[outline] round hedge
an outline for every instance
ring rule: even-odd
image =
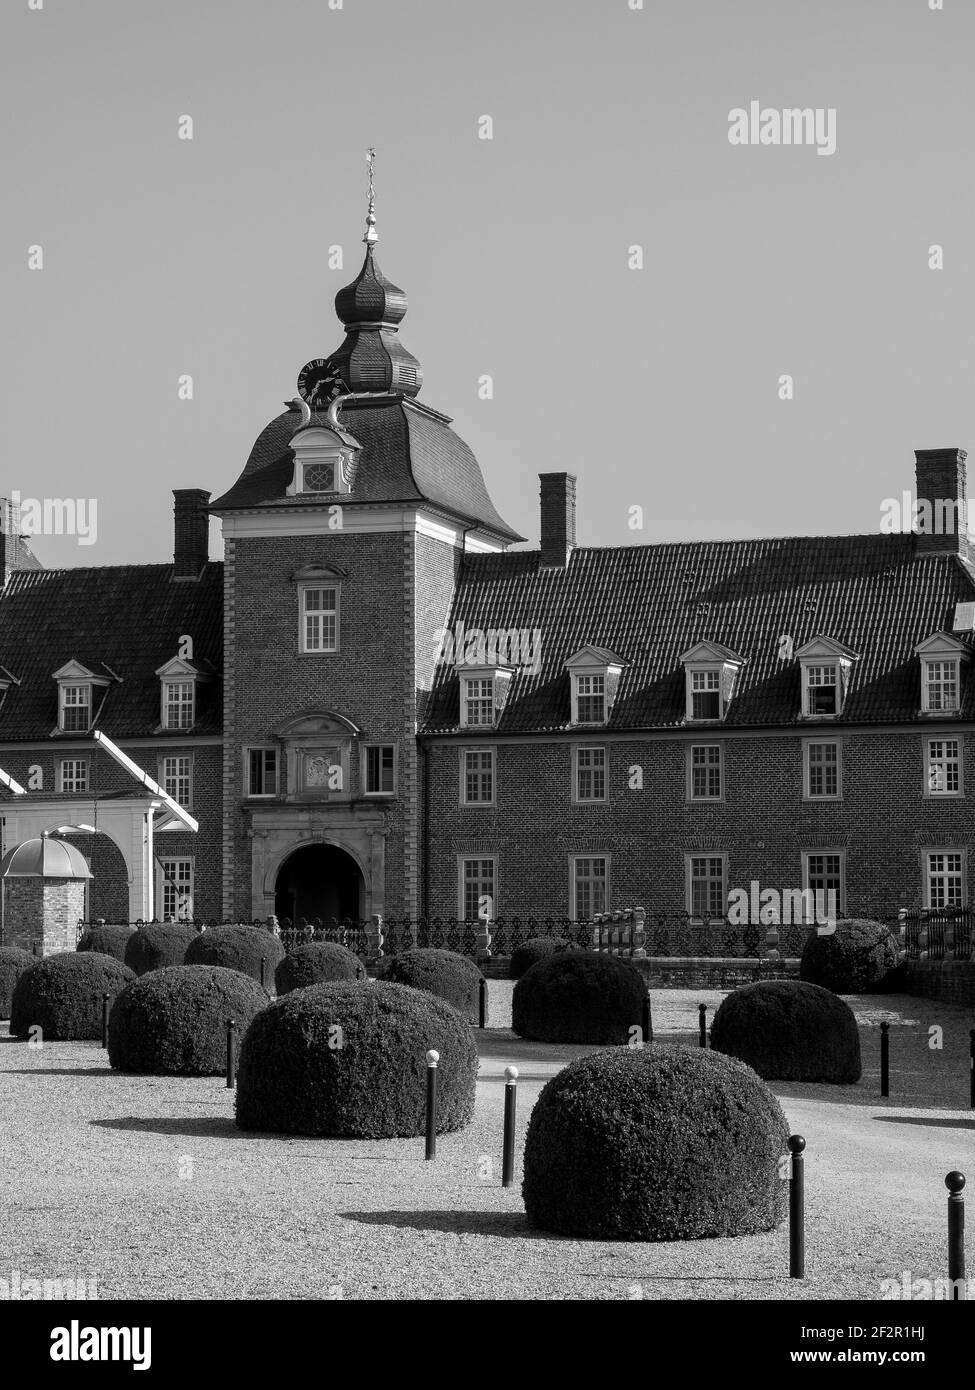
[[[29,968],[37,963],[37,959],[29,952],[16,947],[1,947],[0,952],[0,1018],[9,1018],[14,988],[20,976]]]
[[[195,927],[187,923],[153,923],[144,926],[135,931],[126,944],[125,963],[138,976],[157,969],[183,964],[187,949],[198,933]]]
[[[279,939],[266,929],[243,925],[215,926],[196,936],[187,949],[184,963],[219,966],[238,971],[260,981],[264,961],[265,983],[269,988],[277,966],[286,953]]]
[[[93,952],[69,952],[50,956],[34,964],[20,976],[14,989],[10,1022],[11,1036],[27,1037],[32,1027],[40,1025],[44,1040],[72,1040],[101,1039],[103,994],[108,992],[111,1003],[126,985],[135,978],[131,969],[111,956]]]
[[[855,994],[883,989],[899,964],[902,953],[898,936],[883,924],[867,920],[851,919],[837,924],[834,932],[822,935],[812,931],[807,938],[800,961],[800,979],[840,994]]]
[[[291,992],[258,1014],[244,1037],[239,1060],[236,1107],[237,1124],[242,1129],[336,1137],[369,1137],[417,1136],[425,1132],[427,1049],[438,1050],[438,1132],[460,1129],[473,1118],[478,1057],[470,1024],[445,1002],[427,992],[379,981],[368,986],[345,981],[311,986]]]
[[[475,963],[467,957],[447,950],[428,948],[413,948],[392,957],[384,977],[387,981],[426,991],[444,1000],[455,1008],[469,1021],[478,1018],[481,972]]]
[[[219,1075],[226,1070],[227,1019],[235,1019],[241,1037],[257,1013],[269,1004],[268,994],[259,984],[239,972],[219,967],[184,965],[154,970],[128,984],[117,997],[109,1018],[108,1056],[112,1068],[127,1073],[174,1075]]]
[[[817,985],[793,980],[777,980],[750,984],[732,992],[724,1000],[715,1015],[711,1030],[711,1048],[741,1060],[766,1079],[852,1084],[859,1080],[862,1070],[859,1032],[852,1009],[834,993]]]
[[[509,963],[508,978],[516,981],[535,963],[553,954],[568,951],[578,951],[582,949],[577,943],[554,937],[531,938],[513,950]]]
[[[130,926],[103,923],[93,925],[86,929],[77,943],[76,951],[90,951],[110,955],[124,964],[128,942],[135,932]]]
[[[531,1225],[581,1239],[667,1241],[752,1234],[772,1229],[784,1218],[788,1185],[779,1177],[779,1160],[787,1150],[789,1130],[780,1105],[766,1084],[745,1065],[716,1053],[689,1048],[627,1047],[591,1054],[574,1061],[546,1084],[531,1114],[525,1142],[523,1197]]]
[[[310,943],[298,947],[284,957],[277,966],[275,973],[276,992],[279,996],[310,985],[345,980],[362,980],[366,978],[366,970],[359,957],[343,946],[332,943]]]
[[[629,1041],[631,1028],[642,1025],[642,1009],[647,992],[644,979],[636,967],[613,955],[584,952],[557,952],[531,966],[515,984],[512,1005],[512,1027],[522,1037],[545,1042],[622,1043]]]

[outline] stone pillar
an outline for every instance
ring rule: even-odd
[[[84,919],[86,880],[32,877],[26,878],[11,878],[4,880],[4,912],[3,945],[17,946],[44,956],[74,950],[77,943],[77,924]]]

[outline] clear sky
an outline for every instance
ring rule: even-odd
[[[883,499],[912,486],[914,447],[975,446],[971,334],[975,208],[971,80],[975,11],[971,0],[815,0],[608,0],[342,0],[136,0],[4,0],[0,14],[0,86],[5,115],[0,158],[0,495],[97,499],[97,544],[40,537],[34,549],[49,566],[163,560],[170,554],[173,487],[228,488],[262,427],[294,393],[299,367],[342,341],[332,299],[361,263],[367,144],[377,146],[378,262],[411,299],[401,338],[425,367],[421,400],[446,412],[477,455],[500,514],[537,545],[539,471],[578,474],[580,543],[877,531]],[[729,144],[729,112],[755,101],[765,108],[836,108],[836,153],[821,157],[813,146]],[[344,271],[325,264],[331,244],[345,248]],[[44,270],[28,270],[28,246],[43,246]],[[177,399],[180,374],[193,375],[193,401]],[[944,270],[929,270],[930,245],[944,246]],[[494,399],[478,399],[478,378],[493,377]],[[177,138],[182,115],[193,117],[193,141]],[[794,377],[794,400],[779,399],[781,376]],[[643,531],[628,527],[631,506],[644,507]],[[632,245],[644,247],[644,269],[628,268]],[[493,140],[477,138],[483,115],[493,118]]]

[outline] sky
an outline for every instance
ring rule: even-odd
[[[397,0],[40,0],[4,0],[0,9],[0,190],[0,496],[77,499],[88,507],[88,535],[37,536],[34,551],[50,567],[166,560],[172,549],[172,488],[228,489],[261,429],[295,393],[300,366],[340,345],[333,295],[360,267],[369,145],[375,146],[379,265],[410,297],[400,336],[425,369],[420,400],[446,413],[476,454],[500,515],[538,545],[538,472],[569,471],[578,477],[578,542],[589,544],[878,531],[885,500],[913,487],[914,448],[975,447],[970,338],[975,222],[970,75],[975,6],[964,0],[751,0]],[[731,144],[732,111],[833,110],[836,151],[820,155],[815,144]],[[344,269],[329,269],[328,248],[343,247]],[[179,399],[182,375],[192,376],[193,399]],[[943,247],[943,269],[931,269],[931,246]],[[178,138],[187,114],[194,138]]]

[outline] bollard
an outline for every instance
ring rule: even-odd
[[[439,1053],[431,1048],[426,1054],[427,1072],[426,1146],[425,1153],[425,1160],[435,1159],[436,1153],[437,1099],[437,1068],[439,1060]]]
[[[262,987],[266,989],[266,958],[262,956],[260,967],[260,983]]]
[[[970,1108],[975,1109],[975,1028],[970,1031]]]
[[[707,1036],[707,1028],[706,1017],[707,1005],[702,1002],[699,1006],[699,1041],[701,1049],[706,1049],[708,1045]]]
[[[32,953],[36,959],[38,956],[38,944],[36,940],[32,944]]]
[[[226,1088],[231,1089],[235,1087],[235,1030],[236,1024],[234,1019],[230,1017],[227,1021],[227,1055]]]
[[[518,1069],[514,1066],[508,1066],[505,1070],[505,1087],[502,1174],[502,1187],[509,1187],[513,1185],[514,1177],[514,1155],[516,1116]]]
[[[967,1296],[965,1268],[964,1227],[964,1200],[962,1194],[966,1181],[965,1175],[958,1171],[952,1171],[945,1177],[945,1184],[949,1191],[948,1204],[948,1278],[952,1284],[952,1300],[965,1300]]]
[[[889,1026],[888,1022],[881,1022],[881,1097],[889,1097]]]
[[[792,1135],[789,1139],[789,1146],[792,1157],[792,1168],[789,1199],[790,1278],[803,1279],[805,1275],[804,1204],[804,1166],[803,1151],[806,1143],[802,1136]]]
[[[482,1030],[487,1028],[488,1012],[487,979],[482,976],[479,985],[479,1026]]]
[[[651,1009],[651,1000],[648,992],[643,1001],[642,1018],[642,1030],[644,1042],[647,1044],[653,1043],[653,1033]]]
[[[109,1006],[110,994],[104,991],[102,998],[102,1040],[101,1044],[102,1048],[107,1049],[108,1045],[108,1034]]]

